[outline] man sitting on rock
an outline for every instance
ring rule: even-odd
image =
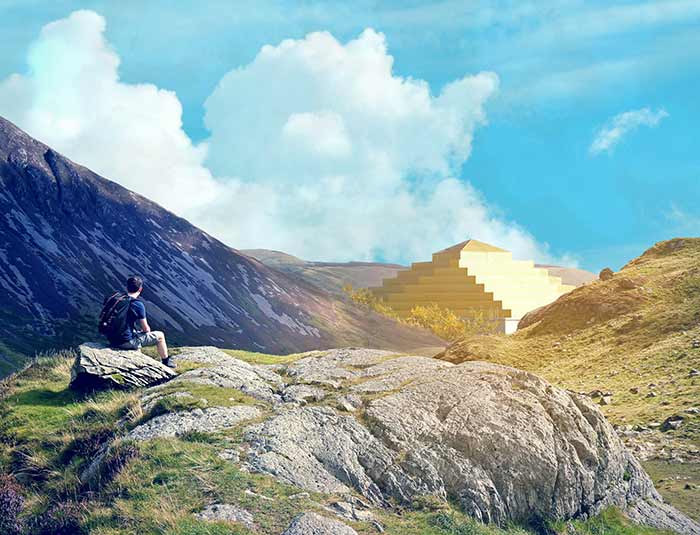
[[[128,307],[124,309],[125,316],[123,321],[115,321],[117,332],[110,336],[111,333],[107,333],[111,345],[116,348],[137,350],[144,346],[151,346],[156,345],[159,356],[164,365],[175,368],[175,364],[169,356],[164,333],[160,331],[152,331],[147,320],[145,303],[139,298],[143,290],[143,280],[137,276],[132,276],[127,279],[127,296],[116,294],[107,300],[106,307],[111,300],[129,299]]]

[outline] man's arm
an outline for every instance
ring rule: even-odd
[[[147,333],[151,331],[151,329],[146,318],[144,318],[139,320],[139,324],[141,332],[143,332]]]

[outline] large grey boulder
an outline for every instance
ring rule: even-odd
[[[252,470],[266,473],[308,490],[332,493],[359,492],[377,506],[396,500],[407,503],[418,496],[429,494],[457,502],[466,513],[485,522],[529,521],[534,518],[567,519],[596,513],[609,506],[617,506],[641,523],[689,534],[700,534],[700,526],[663,502],[641,465],[626,449],[598,408],[584,397],[561,390],[530,373],[490,363],[467,362],[457,366],[418,357],[393,357],[381,352],[343,350],[301,360],[289,366],[287,372],[299,381],[346,389],[365,396],[365,411],[361,419],[326,406],[294,407],[276,413],[266,421],[248,427],[244,435],[250,446],[246,462]]]
[[[177,375],[172,369],[138,351],[122,350],[113,349],[98,343],[87,343],[80,345],[71,372],[70,388],[132,388],[149,386],[169,380]]]
[[[337,520],[326,517],[313,512],[309,512],[296,517],[281,535],[357,535],[356,531],[348,526]]]

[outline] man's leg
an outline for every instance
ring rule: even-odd
[[[139,338],[142,346],[150,346],[155,345],[157,349],[160,358],[164,363],[169,360],[167,346],[164,333],[160,331],[153,331],[146,333],[142,333]],[[170,363],[166,364],[170,366]]]
[[[160,331],[155,331],[158,336],[157,341],[157,350],[160,357],[162,361],[168,360],[168,353],[166,341],[164,333]]]

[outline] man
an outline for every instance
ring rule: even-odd
[[[143,290],[143,280],[137,276],[132,276],[127,279],[127,294],[130,299],[124,330],[120,338],[121,343],[116,346],[122,349],[139,349],[143,346],[151,346],[156,345],[159,356],[163,364],[176,369],[176,365],[168,355],[167,346],[164,333],[160,331],[152,331],[147,320],[145,305],[143,301],[139,298]]]

